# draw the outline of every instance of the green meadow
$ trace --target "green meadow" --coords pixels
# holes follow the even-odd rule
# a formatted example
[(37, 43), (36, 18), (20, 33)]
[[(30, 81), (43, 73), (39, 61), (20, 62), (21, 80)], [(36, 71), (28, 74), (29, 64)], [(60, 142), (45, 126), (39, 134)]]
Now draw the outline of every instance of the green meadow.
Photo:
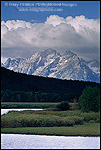
[(1, 133), (5, 133), (20, 134), (27, 134), (42, 135), (50, 135), (65, 136), (100, 136), (100, 124), (98, 123), (86, 123), (82, 125), (76, 125), (72, 127), (65, 127), (67, 126), (59, 127), (28, 127), (12, 128), (3, 128), (1, 129)]
[(54, 108), (55, 107), (57, 103), (49, 103), (51, 102), (47, 103), (49, 102), (45, 103), (40, 102), (42, 103), (40, 103), (36, 102), (38, 103), (34, 103), (28, 102), (30, 103), (26, 102), (1, 102), (1, 108), (3, 109), (7, 109), (14, 108), (12, 109), (17, 108), (34, 108), (41, 109), (50, 108)]

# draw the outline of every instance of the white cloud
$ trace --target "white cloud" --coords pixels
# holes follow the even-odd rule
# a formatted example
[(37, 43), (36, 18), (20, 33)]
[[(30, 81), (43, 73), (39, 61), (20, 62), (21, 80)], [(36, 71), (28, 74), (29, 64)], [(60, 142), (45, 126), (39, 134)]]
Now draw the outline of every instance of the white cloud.
[(52, 24), (53, 26), (60, 25), (62, 23), (66, 23), (66, 20), (62, 17), (57, 16), (59, 15), (52, 15), (46, 18), (48, 19), (46, 20), (45, 24)]
[(2, 21), (1, 24), (1, 38), (2, 53), (3, 57), (27, 57), (34, 53), (35, 50), (39, 50), (45, 48), (54, 48), (58, 50), (63, 52), (65, 50), (71, 50), (75, 52), (73, 53), (78, 53), (80, 56), (85, 57), (89, 59), (98, 59), (99, 52), (100, 48), (100, 25), (99, 20), (85, 18), (85, 16), (77, 16), (74, 18), (70, 16), (66, 17), (67, 18), (60, 17), (57, 15), (52, 15), (48, 17), (44, 23), (32, 23), (21, 20), (9, 20), (6, 22)]

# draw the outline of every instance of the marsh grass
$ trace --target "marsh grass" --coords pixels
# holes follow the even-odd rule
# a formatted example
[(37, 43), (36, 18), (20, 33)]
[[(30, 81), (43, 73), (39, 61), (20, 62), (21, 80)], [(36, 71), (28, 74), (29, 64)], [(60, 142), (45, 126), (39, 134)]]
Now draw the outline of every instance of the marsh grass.
[(86, 122), (100, 123), (100, 113), (96, 113), (92, 112), (88, 113), (82, 113), (79, 111), (38, 111), (26, 110), (24, 111), (18, 112), (14, 111), (10, 112), (7, 114), (1, 116), (1, 127), (4, 128), (28, 127), (54, 127), (59, 126), (57, 127), (64, 126), (68, 126), (81, 125)]

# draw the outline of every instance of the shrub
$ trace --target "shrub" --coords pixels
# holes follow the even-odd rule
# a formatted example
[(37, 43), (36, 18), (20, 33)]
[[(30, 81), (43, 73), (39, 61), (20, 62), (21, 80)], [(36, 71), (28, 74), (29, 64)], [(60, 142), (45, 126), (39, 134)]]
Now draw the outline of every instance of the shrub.
[(19, 112), (19, 115), (14, 117), (14, 119), (11, 115), (10, 117), (10, 114), (3, 116), (2, 115), (1, 122), (1, 127), (4, 128), (22, 127), (46, 127), (61, 126), (73, 126), (75, 123), (76, 122), (72, 119), (68, 117), (61, 117), (53, 115), (43, 115), (39, 114), (41, 115), (37, 114), (39, 115), (35, 114), (20, 114)]
[(100, 122), (100, 114), (98, 113), (92, 112), (87, 113), (81, 114), (84, 116), (84, 120), (85, 122), (89, 122), (90, 120), (94, 120), (95, 122), (99, 120)]
[(74, 123), (80, 125), (83, 124), (83, 120), (84, 118), (83, 117), (73, 116), (72, 119), (76, 122)]
[(4, 128), (8, 128), (25, 127), (45, 127), (66, 126), (80, 125), (84, 123), (85, 122), (91, 122), (91, 123), (95, 122), (100, 123), (100, 113), (98, 112), (95, 113), (95, 112), (84, 113), (80, 112), (62, 111), (61, 112), (57, 111), (41, 111), (37, 112), (33, 111), (29, 110), (31, 111), (13, 112), (15, 111), (11, 112), (10, 112), (7, 114), (1, 116), (1, 127)]
[(95, 123), (95, 121), (94, 120), (90, 120), (89, 123)]
[(70, 106), (68, 102), (66, 101), (65, 101), (61, 102), (61, 103), (56, 105), (56, 109), (61, 111), (65, 111), (70, 109)]

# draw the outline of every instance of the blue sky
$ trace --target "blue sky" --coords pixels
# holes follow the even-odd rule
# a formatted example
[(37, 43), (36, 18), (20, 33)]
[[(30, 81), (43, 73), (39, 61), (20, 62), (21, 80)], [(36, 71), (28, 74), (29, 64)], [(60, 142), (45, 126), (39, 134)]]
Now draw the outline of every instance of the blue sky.
[[(2, 21), (13, 20), (26, 20), (24, 21), (36, 20), (36, 22), (44, 22), (46, 20), (47, 16), (54, 15), (58, 15), (65, 18), (65, 17), (70, 16), (74, 17), (77, 16), (83, 15), (88, 18), (91, 19), (91, 18), (95, 19), (99, 19), (100, 17), (100, 1), (1, 1), (1, 19)], [(22, 12), (17, 10), (16, 7), (12, 6), (5, 6), (5, 3), (34, 3), (38, 3), (36, 2), (41, 3), (49, 3), (47, 2), (52, 3), (56, 3), (54, 2), (58, 3), (62, 2), (63, 3), (68, 3), (77, 4), (77, 6), (71, 7), (62, 7), (63, 9), (63, 11), (57, 12), (52, 12), (48, 11), (42, 12), (35, 12), (31, 11), (27, 12), (28, 11), (22, 11)], [(58, 8), (60, 7), (55, 7)]]
[[(100, 20), (100, 1), (1, 1), (1, 17), (2, 25), (2, 30), (1, 34), (2, 38), (1, 43), (1, 54), (3, 59), (7, 59), (9, 57), (15, 58), (16, 57), (30, 57), (34, 52), (42, 50), (48, 48), (56, 49), (58, 51), (63, 53), (64, 51), (69, 50), (75, 53), (81, 57), (88, 60), (96, 59), (100, 61)], [(52, 4), (50, 5), (58, 4), (67, 5), (72, 5), (73, 7), (68, 6), (64, 6), (40, 7), (33, 7), (32, 4), (35, 5), (38, 3), (39, 4)], [(29, 10), (31, 8), (45, 8), (46, 10), (50, 8), (56, 9), (59, 11), (40, 11), (38, 12)], [(28, 10), (29, 11), (19, 11), (20, 7), (24, 9), (28, 8)], [(32, 5), (30, 6), (21, 6), (23, 3), (23, 5), (28, 4)], [(17, 4), (19, 6), (18, 7), (13, 5)], [(61, 11), (58, 10), (60, 9)]]

